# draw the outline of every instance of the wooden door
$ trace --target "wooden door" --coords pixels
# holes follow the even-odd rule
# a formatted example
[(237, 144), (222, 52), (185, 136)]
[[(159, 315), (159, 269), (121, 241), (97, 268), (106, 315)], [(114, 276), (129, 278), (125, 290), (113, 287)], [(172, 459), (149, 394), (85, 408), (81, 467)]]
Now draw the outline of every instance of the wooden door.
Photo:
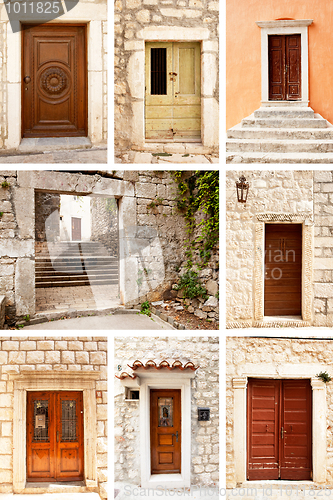
[(56, 25), (51, 24), (37, 26), (26, 25), (22, 31), (22, 137), (46, 137), (87, 136), (87, 71), (86, 48), (86, 26), (80, 25)]
[(151, 474), (181, 473), (181, 390), (151, 390), (150, 397), (151, 421)]
[(270, 35), (268, 40), (269, 56), (269, 100), (301, 100), (301, 35)]
[(146, 96), (145, 117), (146, 139), (160, 141), (173, 141), (178, 142), (187, 141), (200, 141), (201, 135), (201, 101), (200, 78), (200, 43), (146, 43)]
[(61, 391), (57, 392), (28, 392), (27, 397), (27, 477), (28, 481), (71, 481), (83, 479), (83, 405), (82, 392), (72, 392)]
[(72, 241), (80, 241), (81, 239), (81, 218), (76, 218), (72, 217), (71, 221), (72, 229)]
[(301, 281), (302, 269), (302, 224), (265, 224), (265, 272), (264, 295), (264, 312), (265, 316), (276, 316), (301, 315), (301, 289), (302, 285)]
[(312, 423), (311, 414), (312, 408), (310, 380), (273, 380), (249, 379), (248, 383), (247, 446), (247, 479), (252, 480), (272, 480), (277, 479), (288, 480), (304, 480), (311, 479), (312, 473), (312, 440), (311, 433)]

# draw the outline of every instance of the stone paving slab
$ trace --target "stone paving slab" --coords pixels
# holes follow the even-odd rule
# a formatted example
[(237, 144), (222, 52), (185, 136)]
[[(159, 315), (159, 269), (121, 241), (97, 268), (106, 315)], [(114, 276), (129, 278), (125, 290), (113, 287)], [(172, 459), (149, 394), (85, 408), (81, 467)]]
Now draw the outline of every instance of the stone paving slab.
[(51, 163), (92, 164), (107, 163), (107, 148), (103, 147), (104, 148), (93, 148), (85, 150), (80, 150), (76, 149), (70, 150), (46, 152), (34, 154), (12, 154), (0, 155), (0, 164), (47, 164)]
[(223, 498), (218, 492), (219, 491), (217, 486), (212, 488), (195, 486), (195, 485), (190, 488), (165, 488), (165, 489), (160, 486), (158, 489), (148, 488), (150, 489), (141, 488), (135, 485), (115, 482), (114, 487), (114, 500), (127, 500), (161, 498), (187, 498), (193, 500), (205, 499), (216, 500)]
[(115, 157), (114, 163), (143, 164), (162, 164), (160, 163), (169, 164), (171, 163), (200, 164), (219, 163), (219, 159), (216, 155), (202, 154), (193, 154), (174, 152), (176, 153), (168, 153), (167, 157), (165, 154), (156, 156), (156, 153), (148, 152), (141, 152), (129, 151), (129, 152)]
[(63, 493), (56, 492), (52, 493), (43, 493), (41, 497), (41, 493), (35, 494), (0, 494), (0, 500), (42, 500), (40, 499), (47, 500), (101, 500), (100, 496), (96, 493)]
[(32, 152), (58, 151), (63, 148), (68, 149), (76, 149), (91, 148), (92, 146), (90, 139), (87, 137), (47, 137), (43, 138), (23, 138), (18, 148), (18, 151), (25, 152)]

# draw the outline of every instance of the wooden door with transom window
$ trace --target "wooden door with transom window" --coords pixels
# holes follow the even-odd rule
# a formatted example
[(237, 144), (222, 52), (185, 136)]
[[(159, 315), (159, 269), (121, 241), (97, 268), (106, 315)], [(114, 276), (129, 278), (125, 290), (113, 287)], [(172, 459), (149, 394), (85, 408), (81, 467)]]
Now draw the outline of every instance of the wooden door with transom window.
[(310, 380), (283, 380), (249, 379), (248, 383), (247, 414), (247, 480), (308, 480), (312, 478), (312, 396)]
[(297, 100), (301, 100), (301, 34), (293, 35), (269, 35), (268, 39), (269, 55), (269, 100), (285, 100), (290, 101)]
[(145, 114), (145, 139), (164, 142), (171, 141), (177, 142), (188, 141), (201, 141), (201, 112), (200, 67), (200, 43), (196, 42), (186, 43), (175, 43), (157, 42), (146, 44), (146, 74), (145, 93), (146, 97)]
[(82, 392), (64, 391), (57, 392), (27, 392), (27, 481), (78, 481), (83, 479), (83, 403)]
[(87, 71), (86, 48), (86, 25), (56, 25), (52, 23), (45, 25), (25, 25), (22, 31), (22, 138), (41, 137), (87, 136)]
[(162, 389), (160, 390), (150, 390), (150, 400), (151, 430), (150, 434), (151, 438), (151, 474), (181, 473), (181, 390), (170, 390)]

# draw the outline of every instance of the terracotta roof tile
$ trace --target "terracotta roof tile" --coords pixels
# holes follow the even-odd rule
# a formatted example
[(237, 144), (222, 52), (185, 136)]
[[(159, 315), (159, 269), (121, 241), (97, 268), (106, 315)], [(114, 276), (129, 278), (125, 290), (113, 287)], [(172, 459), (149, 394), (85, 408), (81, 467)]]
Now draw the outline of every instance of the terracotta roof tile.
[(115, 375), (115, 377), (121, 380), (128, 378), (133, 379), (133, 381), (136, 377), (137, 379), (137, 375), (131, 375), (126, 372), (122, 372), (120, 375), (120, 376)]
[(128, 365), (133, 371), (139, 368), (143, 368), (145, 370), (150, 369), (150, 368), (159, 370), (163, 368), (168, 368), (166, 369), (173, 370), (178, 368), (181, 370), (191, 369), (193, 371), (197, 370), (200, 366), (195, 366), (193, 362), (189, 361), (184, 363), (179, 360), (175, 360), (172, 364), (166, 360), (160, 362), (156, 362), (152, 360), (145, 361), (145, 363), (139, 360), (135, 360), (132, 366)]

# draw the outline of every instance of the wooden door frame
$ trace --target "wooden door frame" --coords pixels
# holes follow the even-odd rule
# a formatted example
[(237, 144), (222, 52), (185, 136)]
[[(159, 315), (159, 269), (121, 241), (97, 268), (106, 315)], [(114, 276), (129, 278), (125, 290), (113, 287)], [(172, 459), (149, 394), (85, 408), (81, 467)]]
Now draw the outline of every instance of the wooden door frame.
[(26, 413), (27, 391), (83, 391), (84, 448), (84, 478), (86, 488), (94, 488), (98, 486), (97, 477), (97, 426), (96, 403), (96, 382), (100, 377), (100, 371), (89, 372), (75, 371), (66, 372), (48, 371), (27, 371), (23, 370), (20, 374), (9, 374), (9, 378), (12, 382), (14, 386), (13, 427), (13, 487), (14, 493), (31, 493), (30, 489), (26, 487)]
[[(279, 20), (275, 21), (259, 21), (255, 23), (261, 28), (261, 100), (262, 106), (276, 105), (289, 105), (308, 106), (309, 102), (309, 89), (308, 66), (308, 27), (312, 24), (313, 20)], [(301, 99), (296, 101), (275, 101), (269, 100), (269, 72), (268, 49), (268, 35), (294, 35), (301, 34)]]
[(296, 364), (286, 363), (279, 366), (279, 374), (274, 363), (262, 363), (259, 368), (257, 363), (244, 364), (241, 368), (239, 376), (232, 378), (233, 396), (233, 414), (238, 416), (234, 420), (234, 438), (233, 445), (234, 449), (235, 485), (240, 486), (247, 481), (247, 386), (248, 378), (277, 379), (310, 379), (312, 394), (312, 459), (313, 483), (326, 484), (326, 459), (327, 455), (326, 442), (326, 384), (317, 378), (318, 369), (323, 368), (318, 363), (300, 364)]
[[(140, 445), (141, 467), (141, 486), (144, 488), (153, 488), (159, 485), (163, 485), (168, 488), (177, 488), (190, 487), (191, 447), (191, 379), (195, 377), (195, 373), (191, 370), (183, 371), (179, 373), (171, 372), (166, 368), (161, 369), (148, 372), (143, 369), (138, 369), (136, 372), (140, 379)], [(181, 389), (181, 413), (182, 417), (181, 426), (181, 474), (151, 474), (150, 435), (150, 389)]]
[[(312, 214), (300, 212), (299, 214), (289, 213), (284, 214), (278, 213), (265, 213), (256, 215), (254, 248), (256, 249), (254, 267), (254, 295), (253, 299), (254, 307), (254, 327), (275, 326), (311, 326), (312, 320), (312, 305), (313, 301), (312, 292), (313, 241), (313, 225)], [(302, 315), (301, 319), (289, 320), (283, 320), (276, 317), (270, 324), (264, 316), (264, 284), (265, 278), (264, 274), (265, 244), (265, 223), (271, 223), (302, 224), (302, 295), (301, 299), (302, 305)]]

